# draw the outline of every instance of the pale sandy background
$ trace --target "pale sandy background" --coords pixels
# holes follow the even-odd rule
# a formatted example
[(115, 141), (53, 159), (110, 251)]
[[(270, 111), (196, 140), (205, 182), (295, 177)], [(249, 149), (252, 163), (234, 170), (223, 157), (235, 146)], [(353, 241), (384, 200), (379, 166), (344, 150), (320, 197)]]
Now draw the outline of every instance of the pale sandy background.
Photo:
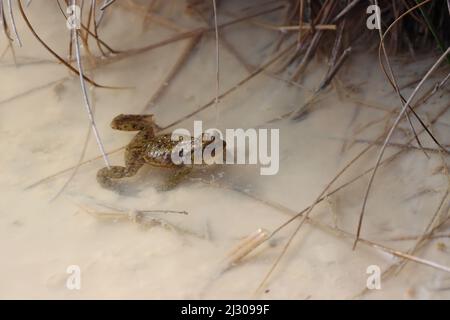
[[(25, 189), (40, 179), (76, 164), (80, 156), (89, 125), (82, 101), (78, 79), (55, 61), (32, 36), (17, 13), (18, 28), (24, 47), (15, 49), (18, 65), (14, 65), (10, 51), (0, 61), (0, 298), (177, 298), (286, 298), (290, 299), (353, 298), (366, 287), (367, 266), (374, 264), (384, 270), (396, 261), (392, 256), (362, 244), (352, 252), (352, 239), (344, 238), (310, 225), (304, 226), (266, 286), (267, 291), (255, 296), (255, 291), (292, 232), (292, 226), (278, 234), (269, 245), (265, 244), (237, 266), (218, 276), (220, 262), (238, 241), (259, 228), (274, 229), (291, 215), (246, 196), (246, 192), (296, 211), (306, 208), (341, 168), (366, 145), (361, 142), (343, 150), (344, 139), (372, 139), (384, 129), (385, 121), (355, 135), (359, 128), (386, 115), (386, 111), (363, 107), (358, 100), (387, 109), (398, 109), (400, 105), (380, 70), (376, 56), (359, 47), (338, 77), (349, 90), (353, 99), (340, 97), (335, 90), (326, 94), (312, 114), (298, 124), (284, 120), (268, 126), (264, 123), (300, 105), (317, 85), (325, 71), (323, 58), (313, 61), (303, 82), (306, 91), (263, 74), (256, 77), (220, 102), (218, 123), (213, 107), (182, 123), (180, 127), (192, 128), (192, 120), (203, 120), (205, 127), (231, 128), (263, 126), (280, 129), (280, 172), (274, 176), (260, 176), (258, 166), (228, 166), (197, 174), (173, 191), (160, 193), (154, 188), (163, 177), (159, 169), (146, 169), (130, 182), (131, 195), (125, 196), (100, 188), (95, 179), (96, 171), (104, 165), (100, 159), (82, 166), (63, 194), (51, 201), (71, 174), (67, 173), (30, 189)], [(414, 245), (414, 241), (389, 241), (385, 239), (421, 234), (446, 191), (448, 180), (442, 172), (435, 173), (444, 160), (435, 152), (429, 160), (419, 151), (412, 150), (378, 172), (361, 236), (405, 252)], [(88, 74), (100, 84), (133, 87), (126, 90), (91, 89), (90, 94), (96, 109), (96, 120), (107, 151), (125, 145), (133, 134), (111, 130), (108, 123), (118, 113), (139, 113), (160, 84), (187, 44), (185, 40), (95, 69)], [(178, 119), (213, 98), (215, 93), (214, 34), (210, 33), (203, 38), (184, 67), (152, 110), (161, 126)], [(450, 298), (450, 274), (410, 262), (398, 276), (382, 282), (382, 289), (365, 294), (362, 298)], [(174, 31), (153, 23), (143, 32), (141, 12), (116, 7), (106, 18), (100, 35), (113, 47), (122, 49), (139, 47), (172, 36)], [(312, 213), (313, 218), (353, 233), (367, 180), (363, 179), (322, 202)], [(162, 216), (173, 227), (157, 226), (148, 230), (130, 222), (101, 221), (83, 211), (79, 205), (92, 208), (102, 205), (126, 209), (164, 209), (189, 211), (187, 216)], [(33, 1), (27, 13), (37, 32), (53, 48), (65, 58), (69, 41), (64, 19), (52, 2)], [(222, 33), (252, 65), (258, 65), (269, 56), (271, 45), (278, 34), (244, 23), (226, 29)], [(393, 59), (400, 83), (405, 84), (420, 77), (437, 56), (418, 56), (415, 63), (406, 55)], [(221, 91), (225, 90), (249, 74), (226, 48), (221, 47)], [(444, 237), (430, 241), (418, 256), (450, 267), (450, 240)], [(194, 18), (183, 14), (181, 2), (174, 1), (163, 14), (181, 28), (189, 29), (202, 24)], [(428, 120), (449, 103), (448, 86), (417, 111)], [(450, 111), (432, 129), (443, 144), (450, 144)], [(68, 291), (66, 267), (77, 264), (81, 269), (81, 290)], [(370, 152), (337, 185), (350, 179), (374, 164), (376, 152)], [(97, 156), (98, 150), (91, 136), (85, 160)], [(223, 7), (238, 13), (239, 1), (229, 1)], [(123, 164), (123, 153), (111, 154), (111, 163)], [(445, 73), (437, 73), (428, 86), (433, 85)], [(272, 22), (277, 21), (277, 14), (260, 18)], [(424, 145), (435, 147), (423, 134)], [(395, 137), (396, 141), (405, 141), (400, 131)], [(0, 47), (2, 53), (7, 44), (2, 37)], [(442, 210), (448, 210), (448, 197)], [(391, 147), (388, 153), (399, 150)]]

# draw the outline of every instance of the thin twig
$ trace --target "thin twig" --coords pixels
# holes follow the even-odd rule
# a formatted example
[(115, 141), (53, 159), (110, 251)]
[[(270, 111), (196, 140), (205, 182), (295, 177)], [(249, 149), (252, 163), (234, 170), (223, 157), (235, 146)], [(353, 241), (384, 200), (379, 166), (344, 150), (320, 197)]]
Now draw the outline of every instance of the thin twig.
[(175, 63), (156, 91), (153, 94), (149, 100), (145, 105), (141, 113), (146, 113), (150, 108), (154, 107), (156, 103), (167, 89), (172, 80), (177, 74), (188, 59), (192, 51), (201, 39), (203, 34), (199, 34), (189, 39), (188, 43)]
[[(85, 78), (83, 74), (83, 68), (81, 60), (80, 48), (79, 39), (79, 30), (75, 29), (73, 33), (74, 37), (75, 49), (80, 81), (81, 88), (86, 110), (88, 114), (89, 119), (91, 123), (92, 129), (98, 146), (104, 161), (107, 167), (110, 168), (110, 165), (108, 157), (106, 153), (98, 131), (93, 114), (86, 88), (85, 83)], [(76, 0), (72, 0), (72, 4), (74, 5), (76, 4)]]
[(17, 29), (13, 13), (11, 0), (7, 0), (8, 6), (8, 10), (11, 23), (12, 27), (12, 30), (17, 41), (18, 46), (21, 47), (22, 47), (22, 42), (17, 31)]
[(220, 83), (220, 77), (219, 70), (220, 72), (219, 47), (219, 33), (217, 15), (217, 9), (216, 0), (213, 0), (214, 23), (215, 32), (215, 36), (216, 58), (216, 88), (215, 103), (214, 101), (216, 111), (215, 120), (216, 126), (218, 126), (219, 116), (219, 105)]
[[(267, 68), (293, 49), (297, 43), (293, 43), (281, 51), (268, 61), (254, 71), (249, 75), (227, 90), (218, 96), (219, 100), (223, 98), (236, 90), (251, 79), (261, 73)], [(204, 105), (193, 111), (182, 118), (175, 121), (165, 126), (160, 130), (165, 130), (176, 125), (189, 118), (195, 115), (213, 105), (214, 105), (216, 98), (214, 98)]]

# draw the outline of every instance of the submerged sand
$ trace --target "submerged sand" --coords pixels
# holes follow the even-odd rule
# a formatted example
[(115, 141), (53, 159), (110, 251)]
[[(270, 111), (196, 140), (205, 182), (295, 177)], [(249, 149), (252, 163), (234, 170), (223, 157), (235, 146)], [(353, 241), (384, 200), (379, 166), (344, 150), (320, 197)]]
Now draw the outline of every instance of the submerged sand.
[[(357, 296), (366, 288), (367, 268), (375, 264), (383, 271), (398, 260), (392, 255), (362, 243), (353, 251), (353, 239), (314, 224), (305, 224), (263, 290), (255, 295), (256, 290), (297, 225), (291, 225), (226, 272), (220, 272), (226, 253), (243, 238), (261, 228), (272, 231), (294, 214), (310, 205), (337, 172), (384, 130), (388, 112), (402, 107), (379, 68), (376, 55), (358, 47), (339, 75), (339, 85), (323, 94), (312, 112), (299, 122), (283, 120), (267, 124), (270, 120), (298, 107), (311, 95), (326, 70), (324, 60), (316, 59), (309, 68), (302, 89), (265, 74), (260, 74), (220, 101), (218, 109), (211, 107), (176, 126), (192, 129), (193, 120), (203, 120), (204, 127), (231, 128), (274, 128), (280, 131), (280, 170), (276, 176), (261, 176), (258, 165), (228, 165), (197, 173), (174, 190), (160, 193), (155, 187), (164, 179), (164, 169), (147, 168), (129, 182), (130, 194), (122, 195), (100, 188), (95, 179), (96, 171), (105, 165), (100, 159), (84, 164), (61, 195), (53, 199), (70, 176), (70, 171), (31, 188), (27, 186), (78, 163), (89, 127), (78, 80), (46, 52), (19, 19), (18, 26), (24, 47), (16, 49), (17, 67), (9, 52), (0, 62), (0, 167), (0, 298), (177, 298), (285, 298), (289, 299), (350, 298)], [(427, 158), (419, 149), (406, 150), (394, 161), (379, 170), (369, 201), (362, 231), (363, 238), (403, 252), (414, 246), (415, 241), (396, 238), (420, 235), (438, 208), (448, 213), (448, 198), (443, 199), (449, 183), (443, 165), (449, 157), (432, 151)], [(131, 87), (125, 90), (91, 89), (90, 93), (99, 130), (107, 151), (123, 146), (132, 138), (132, 133), (114, 131), (108, 126), (111, 119), (119, 113), (139, 113), (173, 66), (189, 40), (184, 40), (98, 68), (88, 74), (100, 84)], [(186, 64), (151, 110), (160, 126), (164, 126), (183, 117), (215, 96), (215, 44), (212, 32), (200, 41)], [(450, 298), (450, 273), (410, 261), (399, 274), (382, 281), (380, 289), (364, 293), (363, 298)], [(166, 38), (175, 32), (154, 23), (143, 32), (142, 15), (118, 7), (106, 18), (102, 38), (115, 48), (134, 48)], [(312, 219), (354, 234), (367, 180), (366, 176), (323, 201), (311, 213)], [(278, 35), (244, 23), (226, 29), (222, 35), (254, 66), (261, 64), (271, 54), (270, 45)], [(36, 30), (55, 50), (65, 57), (69, 38), (65, 23), (54, 4), (33, 2), (27, 12)], [(128, 220), (100, 219), (87, 213), (85, 209), (98, 211), (163, 210), (185, 210), (189, 215), (155, 213), (156, 225), (147, 229)], [(421, 57), (400, 56), (392, 60), (402, 85), (419, 78), (436, 59), (435, 54)], [(221, 46), (220, 89), (226, 91), (249, 73), (230, 51)], [(414, 255), (450, 267), (450, 240), (446, 237), (432, 239)], [(428, 122), (448, 105), (449, 89), (444, 89), (418, 109), (418, 114)], [(339, 186), (374, 165), (378, 148), (361, 159), (334, 186)], [(443, 145), (449, 145), (450, 112), (445, 112), (431, 128)], [(185, 30), (198, 25), (198, 21), (184, 15), (174, 4), (166, 15)], [(67, 267), (80, 266), (81, 290), (69, 290)], [(403, 123), (393, 139), (403, 144), (409, 134), (407, 123)], [(91, 135), (84, 160), (100, 154)], [(112, 164), (123, 165), (123, 152), (110, 155)], [(430, 148), (437, 148), (426, 134), (421, 134), (423, 144)], [(431, 88), (443, 75), (438, 72), (426, 86)], [(399, 151), (398, 147), (390, 146), (386, 155)], [(407, 96), (414, 86), (403, 89)]]

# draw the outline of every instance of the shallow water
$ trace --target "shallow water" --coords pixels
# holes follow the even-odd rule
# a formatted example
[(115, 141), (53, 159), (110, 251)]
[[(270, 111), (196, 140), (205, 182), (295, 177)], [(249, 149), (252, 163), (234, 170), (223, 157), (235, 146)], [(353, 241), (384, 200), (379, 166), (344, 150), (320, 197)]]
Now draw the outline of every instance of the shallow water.
[[(2, 173), (0, 177), (0, 298), (188, 298), (353, 298), (366, 288), (368, 266), (375, 265), (384, 270), (398, 260), (387, 252), (362, 243), (353, 251), (353, 239), (309, 223), (303, 226), (263, 290), (255, 295), (256, 290), (298, 223), (289, 226), (226, 272), (221, 272), (222, 260), (239, 241), (259, 228), (274, 230), (297, 212), (309, 206), (333, 177), (372, 140), (385, 129), (386, 120), (362, 130), (369, 123), (386, 117), (387, 111), (400, 109), (401, 105), (380, 70), (376, 56), (358, 47), (339, 75), (339, 81), (314, 104), (314, 110), (299, 122), (284, 120), (268, 122), (300, 106), (311, 94), (326, 70), (324, 62), (317, 57), (309, 67), (301, 89), (264, 73), (255, 77), (221, 100), (217, 109), (213, 106), (174, 127), (192, 129), (193, 120), (202, 120), (204, 128), (272, 128), (280, 131), (280, 171), (274, 176), (261, 176), (258, 165), (226, 165), (195, 173), (174, 190), (162, 192), (156, 190), (165, 176), (164, 169), (146, 168), (127, 183), (130, 191), (125, 196), (100, 188), (95, 179), (96, 171), (105, 165), (100, 159), (83, 164), (62, 194), (53, 199), (70, 176), (70, 171), (28, 188), (41, 179), (77, 164), (89, 127), (78, 80), (46, 52), (19, 19), (18, 26), (24, 47), (15, 49), (18, 65), (14, 65), (10, 51), (0, 62), (0, 136)], [(421, 234), (441, 202), (441, 213), (449, 210), (448, 197), (442, 201), (448, 182), (441, 166), (449, 157), (431, 151), (429, 160), (420, 150), (411, 149), (378, 171), (370, 197), (361, 236), (405, 253), (414, 245), (414, 241), (394, 241), (389, 239)], [(88, 75), (100, 84), (131, 88), (118, 90), (91, 88), (90, 93), (99, 132), (107, 150), (114, 150), (127, 144), (133, 134), (111, 130), (110, 120), (120, 113), (140, 113), (152, 94), (156, 91), (189, 41), (184, 40), (93, 69)], [(215, 98), (215, 36), (211, 33), (201, 39), (185, 65), (150, 111), (162, 128)], [(381, 289), (364, 293), (363, 298), (450, 298), (450, 273), (410, 261), (398, 276), (382, 280)], [(142, 14), (122, 7), (111, 10), (101, 31), (102, 38), (114, 48), (135, 48), (167, 38), (175, 33), (153, 22), (146, 31), (142, 29)], [(325, 199), (310, 213), (313, 220), (354, 234), (367, 181), (365, 177)], [(270, 56), (270, 46), (278, 35), (244, 22), (220, 32), (255, 67)], [(38, 33), (56, 51), (66, 57), (69, 40), (64, 21), (53, 4), (33, 2), (27, 12)], [(133, 222), (98, 219), (85, 210), (110, 211), (124, 210), (186, 210), (188, 215), (157, 213), (153, 215), (161, 223), (147, 229)], [(224, 92), (250, 74), (225, 46), (220, 46), (220, 91)], [(435, 60), (435, 56), (418, 57), (413, 65), (408, 55), (392, 59), (402, 85), (419, 78)], [(450, 240), (443, 237), (430, 240), (416, 256), (450, 267)], [(443, 89), (417, 111), (428, 122), (448, 104), (449, 89)], [(339, 186), (374, 165), (377, 153), (373, 150), (356, 163), (332, 188)], [(187, 15), (181, 15), (179, 5), (173, 4), (163, 13), (183, 29), (199, 26), (199, 21)], [(431, 128), (443, 145), (449, 145), (450, 112), (446, 112)], [(69, 290), (67, 267), (77, 265), (81, 273), (81, 290)], [(91, 134), (84, 160), (98, 157), (99, 151)], [(408, 126), (404, 121), (393, 139), (400, 144), (407, 140)], [(111, 164), (123, 165), (123, 151), (110, 154)], [(422, 143), (429, 148), (437, 148), (426, 135), (421, 134)], [(438, 72), (426, 86), (430, 87), (445, 74)], [(235, 10), (239, 3), (235, 1), (225, 4), (227, 10)], [(387, 149), (387, 156), (401, 149), (392, 146)], [(404, 90), (407, 96), (412, 90), (411, 85)], [(1, 40), (2, 53), (7, 44)]]

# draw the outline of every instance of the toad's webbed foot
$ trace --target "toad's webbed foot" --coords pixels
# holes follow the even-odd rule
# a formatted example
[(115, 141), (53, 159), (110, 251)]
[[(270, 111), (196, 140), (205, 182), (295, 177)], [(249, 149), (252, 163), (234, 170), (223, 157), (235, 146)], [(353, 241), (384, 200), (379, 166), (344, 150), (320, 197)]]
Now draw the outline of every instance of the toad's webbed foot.
[(99, 184), (103, 187), (107, 189), (117, 190), (119, 188), (119, 184), (117, 183), (116, 179), (120, 179), (125, 177), (129, 177), (130, 175), (126, 167), (118, 166), (112, 166), (110, 167), (105, 167), (101, 169), (97, 172), (97, 180)]

